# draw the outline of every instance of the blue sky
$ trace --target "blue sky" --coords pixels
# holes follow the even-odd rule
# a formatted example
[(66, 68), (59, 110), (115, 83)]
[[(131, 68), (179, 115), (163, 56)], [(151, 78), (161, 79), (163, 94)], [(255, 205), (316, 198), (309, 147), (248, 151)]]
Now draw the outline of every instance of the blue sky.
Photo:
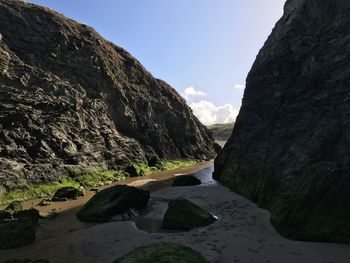
[[(246, 76), (259, 50), (270, 33), (274, 25), (281, 16), (285, 0), (145, 0), (105, 0), (101, 1), (91, 0), (30, 0), (30, 2), (49, 7), (77, 21), (94, 27), (102, 36), (127, 50), (134, 56), (156, 77), (164, 80), (184, 95), (187, 87), (194, 87), (187, 90), (187, 99), (197, 115), (203, 114), (202, 122), (209, 124), (213, 122), (228, 122), (240, 107), (243, 90), (240, 85), (244, 85)], [(224, 116), (214, 116), (221, 111), (227, 115), (229, 110), (232, 116), (225, 120)], [(211, 120), (207, 119), (207, 114), (211, 114)], [(227, 104), (224, 108), (219, 107)]]

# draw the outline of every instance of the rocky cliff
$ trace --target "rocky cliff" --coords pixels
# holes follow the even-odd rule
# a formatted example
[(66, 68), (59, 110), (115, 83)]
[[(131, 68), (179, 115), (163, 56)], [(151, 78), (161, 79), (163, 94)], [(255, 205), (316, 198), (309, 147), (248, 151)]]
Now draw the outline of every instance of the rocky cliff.
[(214, 176), (237, 192), (250, 198), (271, 211), (271, 221), (281, 233), (291, 238), (306, 240), (331, 241), (350, 243), (350, 66), (350, 0), (287, 0), (284, 14), (261, 50), (248, 76), (242, 107), (230, 139), (216, 160)]
[(188, 158), (205, 159), (214, 157), (213, 141), (207, 129), (193, 116), (192, 112), (176, 91), (163, 81), (153, 78), (136, 59), (124, 50), (105, 40), (90, 27), (75, 22), (49, 9), (15, 0), (0, 0), (0, 192), (22, 185), (49, 182), (57, 179), (59, 174), (70, 166), (96, 166), (112, 169), (124, 164), (141, 162), (153, 165), (160, 159), (173, 159)]

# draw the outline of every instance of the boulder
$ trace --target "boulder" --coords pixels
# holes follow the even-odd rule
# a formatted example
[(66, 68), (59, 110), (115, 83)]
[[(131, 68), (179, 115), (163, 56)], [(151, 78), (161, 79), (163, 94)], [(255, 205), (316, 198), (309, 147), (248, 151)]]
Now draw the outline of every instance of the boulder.
[(127, 166), (125, 169), (125, 171), (130, 177), (134, 177), (141, 176), (141, 174), (139, 173), (134, 165), (129, 165), (131, 166)]
[(49, 206), (51, 204), (51, 200), (49, 199), (44, 199), (40, 201), (38, 205), (41, 206)]
[(23, 246), (31, 244), (35, 241), (35, 230), (33, 224), (29, 220), (25, 219), (18, 220), (13, 220), (6, 222), (0, 222), (0, 248), (3, 249), (17, 248)]
[(34, 226), (37, 225), (38, 221), (40, 217), (39, 212), (37, 209), (31, 208), (32, 209), (24, 210), (16, 212), (13, 213), (12, 216), (14, 219), (20, 219), (18, 220), (24, 219), (30, 221)]
[(206, 226), (216, 221), (215, 217), (203, 209), (189, 201), (185, 199), (177, 199), (175, 200), (171, 200), (168, 205), (168, 208), (164, 216), (162, 224), (162, 228), (169, 229), (190, 230), (196, 227), (201, 227)]
[(135, 249), (129, 253), (121, 257), (114, 261), (114, 263), (129, 263), (150, 262), (179, 263), (208, 263), (208, 261), (198, 252), (188, 247), (183, 246), (178, 244), (168, 243), (157, 243), (146, 246), (140, 247)]
[(201, 181), (199, 179), (192, 175), (184, 175), (182, 176), (177, 176), (174, 180), (172, 184), (172, 186), (189, 186), (200, 185), (201, 183)]
[(9, 211), (13, 211), (17, 212), (18, 211), (22, 211), (23, 209), (23, 207), (20, 201), (15, 201), (13, 202), (7, 206), (5, 210)]
[(7, 220), (11, 220), (12, 218), (12, 212), (8, 210), (4, 210), (0, 211), (0, 221)]
[(86, 193), (82, 190), (74, 187), (62, 187), (56, 191), (52, 199), (52, 201), (66, 201), (72, 199), (74, 199), (78, 197), (86, 195), (84, 194)]
[(150, 195), (149, 191), (141, 190), (134, 187), (129, 186), (125, 185), (117, 185), (110, 188), (103, 190), (99, 192), (88, 201), (82, 209), (78, 212), (77, 217), (80, 221), (87, 222), (103, 222), (107, 221), (114, 216), (125, 213), (131, 208), (137, 209), (141, 209), (145, 207), (149, 201)]

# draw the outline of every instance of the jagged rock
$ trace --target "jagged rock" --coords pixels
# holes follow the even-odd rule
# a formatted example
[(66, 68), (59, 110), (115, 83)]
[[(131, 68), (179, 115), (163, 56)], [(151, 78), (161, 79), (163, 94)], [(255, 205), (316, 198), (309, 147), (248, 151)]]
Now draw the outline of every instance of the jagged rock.
[(350, 243), (350, 237), (350, 136), (350, 15), (350, 1), (340, 0), (287, 0), (285, 7), (285, 14), (277, 24), (258, 56), (247, 78), (247, 83), (242, 106), (234, 128), (232, 136), (215, 161), (215, 177), (235, 191), (251, 199), (272, 213), (271, 221), (279, 232), (293, 239)]
[(200, 253), (182, 245), (170, 243), (157, 243), (137, 248), (125, 255), (126, 256), (121, 257), (114, 261), (114, 263), (130, 263), (149, 262), (180, 263), (209, 263)]
[(185, 199), (178, 199), (174, 200), (171, 200), (168, 205), (168, 208), (163, 218), (162, 227), (166, 229), (190, 230), (197, 227), (203, 227), (208, 225), (216, 221), (215, 217), (203, 209), (189, 201)]
[(23, 210), (23, 207), (20, 201), (15, 201), (13, 202), (7, 206), (5, 210), (12, 211), (16, 211), (14, 212), (21, 211)]
[(147, 204), (149, 200), (150, 196), (149, 192), (125, 185), (117, 185), (110, 188), (101, 191), (97, 193), (86, 203), (82, 209), (78, 212), (77, 217), (80, 221), (87, 222), (102, 222), (107, 221), (113, 217), (119, 214), (124, 214), (131, 208), (139, 210), (144, 208)]
[(16, 248), (27, 245), (32, 244), (35, 240), (35, 232), (34, 228), (32, 224), (29, 220), (21, 219), (23, 220), (14, 220), (6, 222), (0, 222), (0, 249)]
[(52, 199), (52, 201), (56, 202), (57, 201), (65, 201), (78, 198), (78, 197), (86, 195), (84, 194), (86, 193), (82, 190), (74, 187), (62, 187), (56, 191)]
[(165, 82), (154, 78), (141, 64), (126, 51), (105, 40), (90, 27), (80, 24), (46, 8), (15, 0), (0, 0), (0, 22), (1, 26), (0, 61), (0, 189), (10, 190), (21, 186), (58, 181), (60, 175), (69, 168), (91, 166), (106, 169), (117, 169), (129, 163), (147, 163), (148, 158), (151, 164), (160, 159), (205, 159), (214, 157), (213, 140), (208, 130), (195, 117), (183, 98)]
[(189, 186), (200, 185), (201, 183), (201, 181), (199, 179), (192, 175), (185, 175), (181, 176), (176, 176), (172, 184), (172, 186)]

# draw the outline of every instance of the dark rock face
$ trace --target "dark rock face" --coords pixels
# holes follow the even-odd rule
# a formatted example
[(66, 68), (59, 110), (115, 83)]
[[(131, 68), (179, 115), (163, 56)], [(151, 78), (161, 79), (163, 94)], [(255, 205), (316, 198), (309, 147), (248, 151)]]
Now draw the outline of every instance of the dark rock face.
[(117, 185), (110, 188), (103, 190), (99, 192), (90, 199), (78, 213), (77, 217), (80, 221), (87, 222), (103, 222), (107, 221), (113, 217), (117, 215), (126, 213), (129, 209), (133, 208), (139, 210), (145, 208), (149, 200), (150, 196), (150, 192), (138, 189), (137, 188), (125, 185)]
[(350, 150), (350, 2), (343, 0), (288, 0), (285, 7), (285, 13), (260, 52), (247, 79), (247, 85), (241, 110), (234, 128), (232, 136), (216, 160), (214, 176), (237, 192), (250, 198), (271, 211), (272, 215), (271, 221), (281, 233), (291, 238), (306, 240), (350, 242), (350, 164), (349, 160)]
[(172, 186), (191, 186), (200, 185), (201, 183), (201, 181), (199, 179), (192, 175), (185, 175), (183, 176), (177, 176), (174, 180), (172, 184)]
[(76, 187), (62, 187), (56, 191), (52, 199), (52, 201), (66, 201), (72, 199), (74, 199), (78, 197), (86, 195), (85, 194), (85, 192), (83, 190), (75, 188)]
[(28, 183), (33, 184), (57, 180), (58, 175), (69, 166), (96, 166), (113, 169), (130, 162), (156, 162), (160, 159), (175, 159), (188, 158), (205, 159), (214, 157), (213, 140), (207, 129), (198, 120), (177, 92), (163, 81), (156, 79), (134, 58), (124, 50), (105, 40), (92, 29), (45, 8), (15, 0), (0, 0), (0, 168), (0, 192)]
[(163, 218), (162, 227), (166, 229), (183, 230), (190, 230), (197, 227), (203, 227), (208, 225), (216, 221), (215, 217), (200, 207), (185, 199), (177, 199), (175, 200), (171, 200), (168, 205), (168, 208)]
[(11, 248), (15, 248), (31, 244), (35, 241), (35, 230), (31, 222), (27, 220), (13, 220), (8, 222), (0, 222), (0, 248), (5, 249)]

